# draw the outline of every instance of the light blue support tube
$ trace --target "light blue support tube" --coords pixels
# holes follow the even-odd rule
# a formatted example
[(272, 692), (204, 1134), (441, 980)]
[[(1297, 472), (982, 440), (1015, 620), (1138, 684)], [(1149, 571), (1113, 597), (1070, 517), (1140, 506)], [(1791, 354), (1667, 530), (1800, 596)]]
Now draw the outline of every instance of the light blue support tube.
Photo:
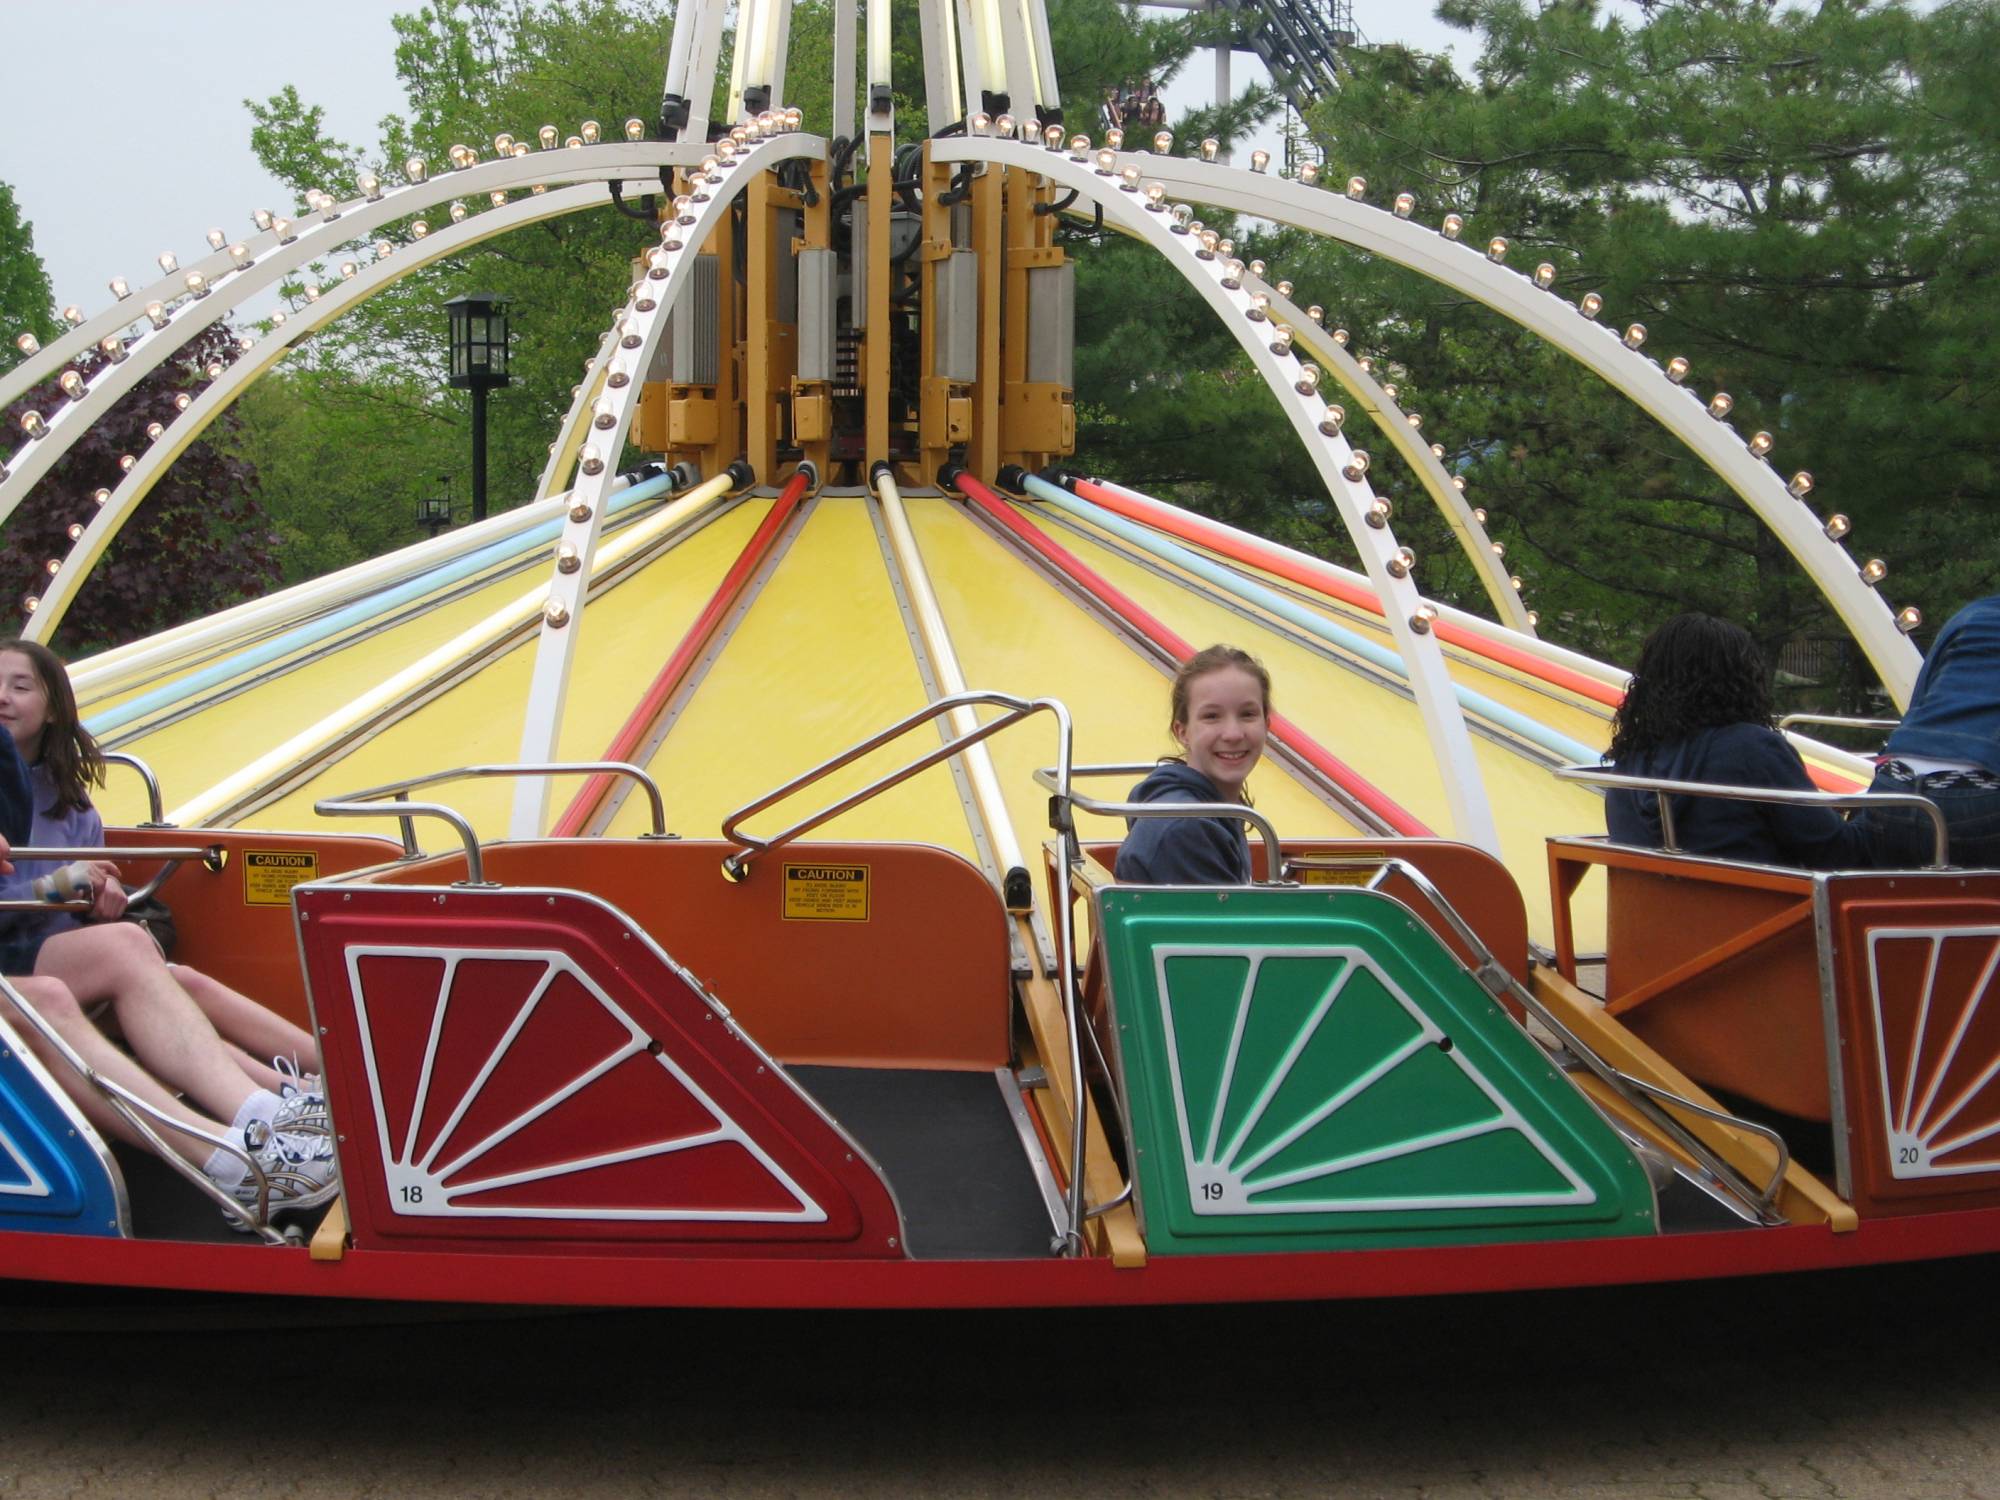
[[(365, 598), (321, 618), (307, 622), (176, 681), (85, 719), (85, 727), (99, 738), (161, 710), (165, 710), (291, 654), (322, 641), (525, 552), (554, 541), (565, 523), (560, 515), (540, 525), (502, 539), (435, 570)], [(606, 515), (615, 515), (672, 489), (672, 473), (660, 475), (612, 493)]]
[[(1291, 624), (1406, 681), (1408, 674), (1400, 655), (1388, 647), (1330, 621), (1277, 592), (1247, 579), (1176, 543), (1033, 475), (1024, 480), (1026, 492), (1118, 537)], [(1452, 684), (1460, 708), (1563, 759), (1564, 763), (1597, 763), (1601, 752), (1554, 730), (1468, 687)]]

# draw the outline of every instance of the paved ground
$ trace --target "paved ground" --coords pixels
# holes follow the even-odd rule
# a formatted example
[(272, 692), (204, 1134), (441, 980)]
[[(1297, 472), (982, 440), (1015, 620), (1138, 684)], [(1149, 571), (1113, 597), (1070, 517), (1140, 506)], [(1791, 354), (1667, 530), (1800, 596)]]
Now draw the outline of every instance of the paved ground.
[(0, 1494), (44, 1496), (814, 1496), (831, 1495), (1255, 1497), (1333, 1496), (1740, 1500), (1762, 1497), (2000, 1497), (2000, 1360), (1994, 1357), (1993, 1264), (1958, 1264), (1772, 1282), (1417, 1303), (1104, 1315), (657, 1315), (287, 1330), (258, 1308), (227, 1332), (160, 1325), (143, 1334), (101, 1332), (0, 1310), (10, 1351), (0, 1407)]

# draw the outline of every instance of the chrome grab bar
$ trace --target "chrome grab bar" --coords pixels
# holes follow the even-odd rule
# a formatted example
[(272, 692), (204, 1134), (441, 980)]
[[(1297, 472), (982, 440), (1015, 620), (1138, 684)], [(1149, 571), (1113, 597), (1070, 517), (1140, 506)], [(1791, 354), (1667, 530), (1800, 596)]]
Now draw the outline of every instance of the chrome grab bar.
[(1086, 776), (1116, 776), (1143, 775), (1157, 768), (1158, 762), (1134, 763), (1106, 763), (1070, 767), (1068, 780), (1057, 781), (1057, 768), (1038, 768), (1033, 774), (1035, 781), (1068, 805), (1090, 813), (1131, 818), (1173, 818), (1178, 817), (1239, 819), (1253, 824), (1265, 845), (1268, 879), (1264, 884), (1281, 884), (1282, 851), (1279, 837), (1269, 819), (1244, 803), (1150, 803), (1106, 802), (1076, 794), (1067, 781)]
[[(211, 872), (219, 872), (227, 862), (227, 850), (220, 844), (204, 846), (24, 846), (12, 848), (7, 856), (11, 861), (79, 861), (162, 860), (163, 867), (149, 882), (127, 893), (128, 904), (140, 901), (151, 895), (171, 871), (184, 861), (199, 861)], [(95, 901), (54, 901), (23, 897), (0, 899), (0, 911), (54, 911), (89, 912)]]
[(1942, 812), (1932, 800), (1915, 793), (1868, 792), (1860, 793), (1809, 792), (1620, 775), (1593, 765), (1570, 765), (1557, 768), (1554, 773), (1560, 779), (1601, 788), (1655, 792), (1661, 817), (1662, 847), (1668, 852), (1680, 853), (1669, 798), (1678, 794), (1771, 804), (1846, 809), (1905, 807), (1924, 812), (1931, 820), (1934, 838), (1934, 856), (1925, 869), (1948, 868), (1948, 829)]
[[(1058, 764), (1063, 787), (1069, 782), (1074, 730), (1068, 708), (1056, 699), (1030, 699), (993, 691), (973, 690), (943, 697), (830, 758), (732, 814), (722, 823), (722, 835), (740, 849), (723, 860), (723, 874), (734, 882), (742, 880), (755, 860), (971, 745), (1040, 712), (1051, 713), (1058, 725)], [(1004, 712), (766, 839), (741, 832), (740, 823), (917, 727), (964, 707), (995, 706)], [(1070, 1165), (1063, 1246), (1066, 1254), (1080, 1254), (1083, 1244), (1083, 1226), (1090, 1217), (1109, 1210), (1113, 1202), (1087, 1208), (1084, 1195), (1087, 1103), (1073, 920), (1068, 916), (1055, 926), (1059, 945), (1055, 956), (1062, 994), (1073, 1102)], [(1082, 856), (1071, 823), (1065, 816), (1058, 825), (1067, 867), (1074, 868)]]
[[(15, 988), (11, 981), (0, 977), (0, 993), (16, 1013), (65, 1065), (106, 1100), (107, 1105), (150, 1145), (157, 1156), (218, 1205), (227, 1216), (241, 1221), (268, 1244), (285, 1245), (293, 1241), (269, 1225), (269, 1179), (243, 1147), (178, 1120), (96, 1071)], [(254, 1215), (208, 1177), (205, 1172), (167, 1145), (154, 1124), (227, 1152), (246, 1163), (248, 1176), (257, 1183), (257, 1203)]]
[(1802, 712), (1786, 714), (1780, 718), (1777, 727), (1783, 731), (1800, 724), (1815, 724), (1835, 727), (1865, 729), (1895, 729), (1901, 725), (1900, 719), (1830, 715)]
[(135, 770), (143, 780), (147, 791), (150, 815), (147, 822), (139, 826), (151, 828), (162, 828), (174, 826), (165, 822), (161, 789), (156, 775), (145, 761), (127, 752), (115, 751), (102, 751), (102, 758), (108, 764), (119, 764)]
[(412, 819), (417, 816), (436, 817), (450, 824), (459, 833), (467, 864), (467, 879), (451, 883), (456, 887), (492, 887), (498, 883), (485, 880), (481, 847), (477, 835), (466, 818), (455, 810), (442, 804), (405, 801), (372, 802), (344, 799), (323, 799), (315, 802), (314, 811), (323, 817), (397, 815), (403, 831), (405, 858), (421, 858), (424, 852), (416, 845)]
[[(416, 789), (458, 780), (514, 776), (550, 776), (570, 774), (603, 774), (624, 776), (637, 781), (648, 797), (652, 819), (652, 830), (640, 837), (667, 838), (664, 803), (659, 787), (644, 769), (624, 761), (587, 761), (577, 762), (504, 763), (465, 766), (397, 780), (355, 792), (341, 794), (332, 800), (343, 803), (367, 801), (389, 796), (403, 798)], [(419, 852), (411, 841), (411, 831), (406, 821), (403, 828), (406, 853), (414, 857)]]
[[(1062, 762), (1067, 769), (1072, 733), (1067, 707), (1055, 699), (1028, 699), (993, 691), (973, 690), (940, 698), (872, 736), (847, 748), (728, 816), (720, 827), (724, 839), (741, 847), (722, 862), (725, 876), (738, 881), (756, 860), (897, 784), (1038, 712), (1052, 712), (1058, 719)], [(1007, 711), (874, 781), (816, 813), (765, 839), (740, 831), (740, 823), (911, 730), (958, 709), (983, 705), (1002, 708)]]
[[(1767, 1126), (1702, 1105), (1627, 1073), (1596, 1054), (1504, 966), (1428, 877), (1409, 861), (1372, 854), (1349, 856), (1314, 854), (1311, 867), (1377, 868), (1363, 888), (1378, 891), (1389, 874), (1397, 873), (1414, 885), (1474, 956), (1473, 978), (1496, 999), (1510, 995), (1594, 1074), (1667, 1135), (1768, 1224), (1785, 1222), (1774, 1206), (1791, 1158), (1782, 1136)], [(1776, 1153), (1776, 1171), (1761, 1191), (1659, 1106), (1659, 1102), (1728, 1124), (1769, 1141)]]

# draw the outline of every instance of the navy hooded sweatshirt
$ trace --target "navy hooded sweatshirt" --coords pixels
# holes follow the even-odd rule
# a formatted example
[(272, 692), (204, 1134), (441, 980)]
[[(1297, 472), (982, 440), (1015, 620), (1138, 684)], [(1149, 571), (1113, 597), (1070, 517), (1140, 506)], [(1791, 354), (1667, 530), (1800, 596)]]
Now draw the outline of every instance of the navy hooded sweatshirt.
[[(1121, 882), (1164, 885), (1243, 885), (1251, 881), (1251, 862), (1247, 835), (1242, 820), (1232, 818), (1177, 817), (1128, 819), (1128, 833), (1116, 861), (1116, 875)], [(1127, 800), (1135, 802), (1218, 803), (1228, 801), (1207, 777), (1182, 762), (1166, 760), (1129, 792)]]

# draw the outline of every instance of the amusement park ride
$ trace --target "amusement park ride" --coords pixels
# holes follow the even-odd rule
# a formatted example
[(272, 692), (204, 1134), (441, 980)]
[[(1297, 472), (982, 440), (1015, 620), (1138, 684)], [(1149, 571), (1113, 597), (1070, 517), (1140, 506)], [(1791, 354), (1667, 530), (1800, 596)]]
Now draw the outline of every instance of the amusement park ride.
[[(1511, 265), (1506, 239), (1427, 221), (1410, 195), (1217, 162), (1214, 144), (1066, 130), (1040, 0), (922, 4), (928, 139), (896, 149), (887, 7), (836, 6), (832, 137), (809, 136), (786, 101), (788, 0), (747, 0), (718, 98), (722, 5), (679, 9), (659, 121), (495, 141), (274, 219), (86, 317), (0, 380), (0, 406), (49, 381), (69, 398), (4, 455), (0, 520), (135, 381), (253, 296), (324, 261), (339, 278), (178, 403), (75, 529), (25, 627), (46, 639), (107, 544), (173, 458), (288, 349), (396, 279), (518, 227), (672, 188), (529, 502), (466, 528), (76, 664), (86, 723), (174, 794), (117, 770), (105, 810), (134, 879), (164, 865), (186, 960), (311, 1025), (321, 1041), (344, 1192), (317, 1223), (240, 1225), (154, 1156), (106, 1147), (32, 1049), (33, 1011), (0, 993), (0, 1277), (192, 1290), (534, 1304), (945, 1305), (1322, 1298), (1771, 1272), (1992, 1250), (2000, 1235), (2000, 877), (1950, 868), (1818, 875), (1606, 844), (1591, 775), (1624, 674), (1542, 640), (1476, 509), (1349, 335), (1199, 217), (1241, 213), (1315, 232), (1416, 270), (1534, 331), (1642, 405), (1737, 492), (1816, 580), (1899, 702), (1920, 665), (1908, 631), (1812, 493), (1674, 359)], [(1055, 229), (1077, 212), (1155, 248), (1230, 328), (1310, 454), (1361, 558), (1353, 572), (1061, 467), (1073, 446), (1072, 271)], [(1112, 875), (1123, 788), (1165, 745), (1166, 674), (1210, 640), (1237, 641), (1272, 666), (1280, 711), (1254, 788), (1258, 883), (1231, 889), (1123, 886)], [(1378, 482), (1395, 467), (1411, 504), (1438, 504), (1483, 581), (1493, 619), (1427, 602)], [(1801, 741), (1828, 794), (1857, 789), (1862, 762)], [(135, 1126), (168, 1128), (103, 1083)], [(620, 473), (628, 441), (659, 461)]]

